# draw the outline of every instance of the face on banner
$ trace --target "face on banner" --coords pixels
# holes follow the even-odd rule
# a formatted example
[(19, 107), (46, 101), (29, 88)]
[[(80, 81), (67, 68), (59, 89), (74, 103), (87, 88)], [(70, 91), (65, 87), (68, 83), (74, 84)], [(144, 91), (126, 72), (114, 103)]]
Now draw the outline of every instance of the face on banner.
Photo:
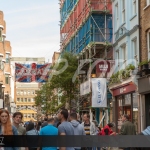
[(107, 87), (106, 78), (93, 78), (92, 81), (92, 107), (107, 107)]

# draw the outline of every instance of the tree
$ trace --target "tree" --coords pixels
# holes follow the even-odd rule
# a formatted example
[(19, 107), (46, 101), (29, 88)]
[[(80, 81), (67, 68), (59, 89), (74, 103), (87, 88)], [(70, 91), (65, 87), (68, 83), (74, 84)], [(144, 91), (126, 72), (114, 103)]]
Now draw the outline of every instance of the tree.
[[(45, 84), (43, 86), (37, 93), (37, 95), (35, 99), (36, 105), (44, 105), (43, 111), (44, 110), (48, 113), (54, 113), (67, 102), (70, 104), (70, 110), (71, 108), (71, 100), (76, 99), (76, 93), (78, 93), (78, 80), (77, 80), (74, 82), (72, 82), (72, 79), (78, 67), (78, 61), (76, 55), (66, 52), (62, 54), (60, 59), (58, 62), (54, 67), (53, 65), (52, 70), (53, 70), (50, 75), (50, 80)], [(60, 71), (66, 64), (66, 63), (60, 60), (65, 60), (64, 59), (68, 62), (68, 65), (66, 69), (61, 73), (57, 75), (55, 75), (55, 73), (56, 71)], [(58, 105), (58, 88), (61, 93), (62, 93), (61, 99), (61, 103), (62, 104)], [(58, 67), (55, 69), (54, 69), (56, 65)]]

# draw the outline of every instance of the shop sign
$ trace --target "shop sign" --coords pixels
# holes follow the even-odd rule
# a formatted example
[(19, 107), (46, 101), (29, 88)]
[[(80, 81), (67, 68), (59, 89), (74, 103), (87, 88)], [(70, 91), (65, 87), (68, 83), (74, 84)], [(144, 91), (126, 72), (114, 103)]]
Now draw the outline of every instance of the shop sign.
[(80, 85), (80, 95), (84, 95), (90, 93), (91, 92), (90, 85), (90, 80), (89, 80), (81, 84)]
[(97, 73), (106, 72), (110, 72), (110, 62), (108, 61), (103, 60), (103, 61), (98, 62), (96, 66), (96, 69)]
[(107, 107), (107, 89), (106, 78), (93, 78), (92, 81), (92, 107), (97, 107), (95, 108), (103, 107)]
[(129, 82), (129, 84), (119, 88), (113, 89), (112, 88), (113, 94), (113, 96), (117, 96), (122, 94), (126, 94), (132, 92), (134, 92), (136, 89), (136, 85), (132, 83), (131, 85)]

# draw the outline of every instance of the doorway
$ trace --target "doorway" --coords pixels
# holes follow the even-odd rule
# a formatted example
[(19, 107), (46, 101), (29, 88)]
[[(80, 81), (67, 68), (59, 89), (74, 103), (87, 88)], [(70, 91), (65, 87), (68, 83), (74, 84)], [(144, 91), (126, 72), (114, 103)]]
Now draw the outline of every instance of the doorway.
[(145, 111), (146, 123), (146, 127), (149, 126), (150, 126), (150, 94), (146, 94), (145, 97)]

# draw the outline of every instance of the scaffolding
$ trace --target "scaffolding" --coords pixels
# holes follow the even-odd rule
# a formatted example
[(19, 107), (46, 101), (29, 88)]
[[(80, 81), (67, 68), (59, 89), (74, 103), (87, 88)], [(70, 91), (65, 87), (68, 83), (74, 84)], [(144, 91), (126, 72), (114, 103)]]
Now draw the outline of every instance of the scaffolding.
[[(100, 36), (103, 36), (106, 34), (107, 37), (109, 33), (112, 34), (112, 32), (110, 31), (112, 27), (112, 23), (111, 14), (112, 13), (111, 0), (77, 0), (74, 8), (72, 8), (71, 12), (68, 16), (68, 17), (61, 26), (61, 51), (65, 49), (68, 50), (71, 48), (69, 47), (73, 47), (72, 51), (74, 51), (77, 53), (81, 51), (83, 47), (79, 45), (84, 41), (84, 46), (88, 45), (90, 42), (94, 41), (93, 39), (97, 40), (97, 42), (99, 37), (100, 41), (98, 42), (102, 42), (104, 41), (104, 37), (103, 38)], [(93, 35), (88, 35), (88, 39), (85, 40), (85, 38), (80, 36), (82, 36), (83, 33), (85, 37), (86, 34), (92, 34)], [(111, 34), (109, 38), (106, 37), (109, 42), (111, 42), (110, 38), (111, 40), (112, 35)], [(100, 34), (98, 35), (96, 31), (99, 30)], [(80, 43), (76, 44), (77, 40)], [(93, 30), (92, 32), (90, 28), (94, 29)], [(91, 21), (94, 20), (95, 18), (95, 21)], [(65, 0), (64, 4), (66, 2)], [(63, 20), (62, 17), (61, 20)], [(96, 25), (96, 26), (94, 25), (95, 23)], [(92, 27), (89, 26), (93, 25), (92, 26)], [(94, 15), (96, 14), (97, 16)], [(109, 19), (109, 24), (108, 22)], [(83, 40), (81, 39), (84, 38)], [(77, 38), (78, 36), (78, 40)]]

